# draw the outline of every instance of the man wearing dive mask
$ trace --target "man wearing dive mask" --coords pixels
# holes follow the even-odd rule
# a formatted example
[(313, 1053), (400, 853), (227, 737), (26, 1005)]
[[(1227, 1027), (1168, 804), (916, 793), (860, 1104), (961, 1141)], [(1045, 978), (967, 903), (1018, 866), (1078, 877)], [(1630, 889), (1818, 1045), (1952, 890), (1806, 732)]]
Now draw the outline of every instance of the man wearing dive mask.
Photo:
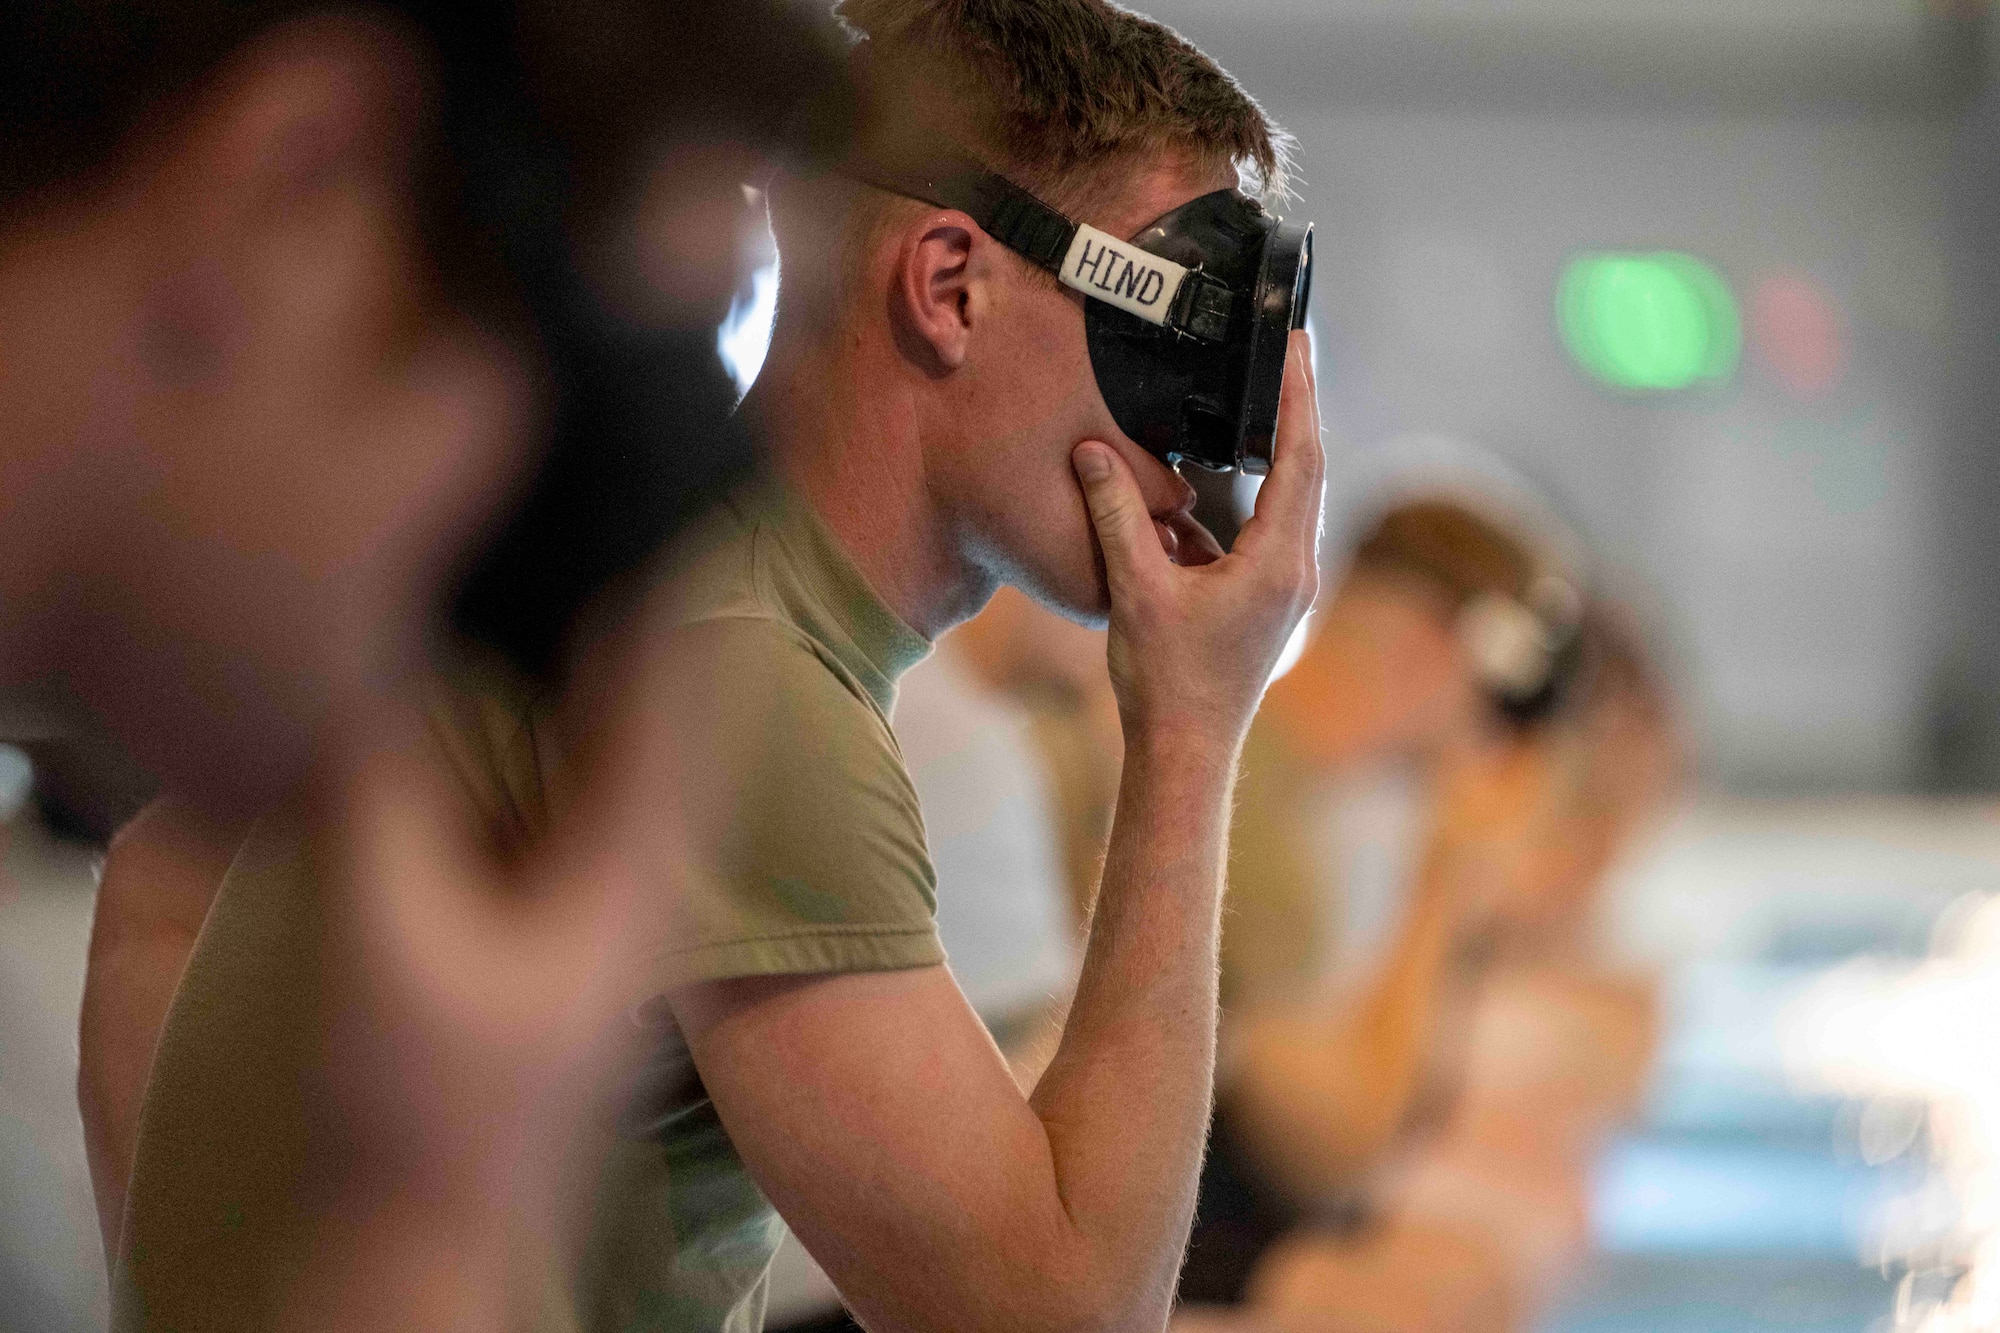
[[(746, 1309), (692, 1311), (689, 1291), (739, 1261), (714, 1236), (761, 1255), (754, 1227), (767, 1197), (871, 1328), (943, 1330), (1161, 1327), (1187, 1232), (1214, 1068), (1216, 927), (1234, 756), (1274, 661), (1315, 592), (1322, 463), (1308, 349), (1293, 327), (1303, 295), (1304, 231), (1281, 231), (1253, 199), (1280, 174), (1280, 135), (1229, 77), (1170, 31), (1097, 0), (847, 0), (866, 106), (859, 149), (836, 174), (780, 177), (770, 195), (783, 276), (771, 353), (743, 408), (774, 477), (736, 498), (684, 565), (688, 597), (659, 604), (654, 625), (682, 666), (682, 703), (710, 729), (691, 741), (683, 819), (696, 848), (682, 928), (660, 956), (660, 997), (641, 1009), (650, 1065), (628, 1110), (586, 1262), (605, 1327), (752, 1328)], [(888, 725), (897, 675), (1007, 582), (1082, 620), (1106, 621), (1127, 749), (1122, 792), (1078, 993), (1053, 1065), (1032, 1089), (1019, 1090), (946, 969), (931, 920), (933, 879), (919, 811)], [(1192, 492), (1167, 459), (1269, 467), (1258, 510), (1226, 556), (1189, 514)], [(660, 1175), (705, 1181), (707, 1219), (666, 1211)]]
[(940, 207), (965, 211), (992, 237), (1084, 296), (1087, 339), (1094, 377), (1120, 431), (1166, 463), (1266, 474), (1271, 464), (1288, 335), (1305, 324), (1312, 265), (1312, 227), (1278, 220), (1237, 187), (1219, 189), (1179, 206), (1125, 240), (1073, 220), (968, 155), (940, 145), (925, 153), (919, 135), (902, 144), (884, 146), (849, 169), (867, 185)]

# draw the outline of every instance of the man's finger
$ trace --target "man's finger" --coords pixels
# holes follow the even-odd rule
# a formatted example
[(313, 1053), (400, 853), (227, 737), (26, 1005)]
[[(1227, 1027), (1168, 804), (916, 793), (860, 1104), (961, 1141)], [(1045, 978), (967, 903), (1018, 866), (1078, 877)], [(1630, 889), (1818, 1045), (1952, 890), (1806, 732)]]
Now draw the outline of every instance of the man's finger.
[(1320, 439), (1320, 423), (1310, 363), (1310, 345), (1304, 331), (1291, 333), (1271, 470), (1257, 497), (1254, 514), (1239, 538), (1238, 547), (1301, 536), (1309, 544), (1315, 543), (1324, 479), (1324, 459)]
[(1221, 558), (1224, 553), (1217, 540), (1207, 528), (1190, 514), (1178, 513), (1170, 520), (1176, 537), (1176, 563), (1183, 567), (1195, 567), (1209, 564)]
[(1089, 440), (1077, 446), (1071, 457), (1104, 558), (1109, 585), (1115, 602), (1155, 577), (1168, 562), (1144, 498), (1128, 467), (1108, 445)]

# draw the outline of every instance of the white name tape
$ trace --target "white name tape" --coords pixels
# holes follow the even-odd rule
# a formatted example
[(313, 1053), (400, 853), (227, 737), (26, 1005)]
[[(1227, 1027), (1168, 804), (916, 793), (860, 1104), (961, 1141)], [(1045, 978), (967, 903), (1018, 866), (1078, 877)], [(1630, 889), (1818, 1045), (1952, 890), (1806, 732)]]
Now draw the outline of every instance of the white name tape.
[(1165, 325), (1175, 295), (1188, 271), (1185, 267), (1146, 252), (1087, 225), (1080, 225), (1061, 267), (1061, 282), (1088, 296), (1099, 299), (1157, 325)]

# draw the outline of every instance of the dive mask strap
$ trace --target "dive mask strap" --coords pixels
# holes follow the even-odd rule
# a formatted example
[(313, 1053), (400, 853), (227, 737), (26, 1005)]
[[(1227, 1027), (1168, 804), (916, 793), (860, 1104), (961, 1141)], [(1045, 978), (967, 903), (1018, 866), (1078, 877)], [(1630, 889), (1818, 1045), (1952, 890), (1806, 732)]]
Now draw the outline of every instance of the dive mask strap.
[(843, 173), (864, 184), (940, 207), (964, 211), (995, 239), (1087, 297), (1110, 304), (1150, 324), (1210, 342), (1226, 341), (1234, 295), (1225, 284), (1086, 224), (1077, 223), (1005, 177), (975, 163), (960, 161), (924, 168), (894, 170), (872, 163), (844, 166)]

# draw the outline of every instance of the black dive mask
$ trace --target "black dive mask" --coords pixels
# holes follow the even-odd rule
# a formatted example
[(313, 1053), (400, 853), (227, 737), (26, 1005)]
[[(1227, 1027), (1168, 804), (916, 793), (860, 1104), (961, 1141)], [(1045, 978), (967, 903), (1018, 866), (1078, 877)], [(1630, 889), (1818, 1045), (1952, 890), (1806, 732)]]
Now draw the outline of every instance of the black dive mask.
[(1072, 221), (1025, 190), (982, 167), (962, 160), (927, 169), (888, 171), (867, 167), (851, 173), (876, 187), (968, 214), (989, 234), (1086, 297), (1086, 338), (1095, 379), (1116, 423), (1130, 438), (1169, 464), (1185, 460), (1214, 471), (1267, 472), (1272, 458), (1289, 332), (1305, 324), (1312, 265), (1312, 226), (1281, 221), (1236, 189), (1204, 195), (1160, 217), (1128, 241)]

